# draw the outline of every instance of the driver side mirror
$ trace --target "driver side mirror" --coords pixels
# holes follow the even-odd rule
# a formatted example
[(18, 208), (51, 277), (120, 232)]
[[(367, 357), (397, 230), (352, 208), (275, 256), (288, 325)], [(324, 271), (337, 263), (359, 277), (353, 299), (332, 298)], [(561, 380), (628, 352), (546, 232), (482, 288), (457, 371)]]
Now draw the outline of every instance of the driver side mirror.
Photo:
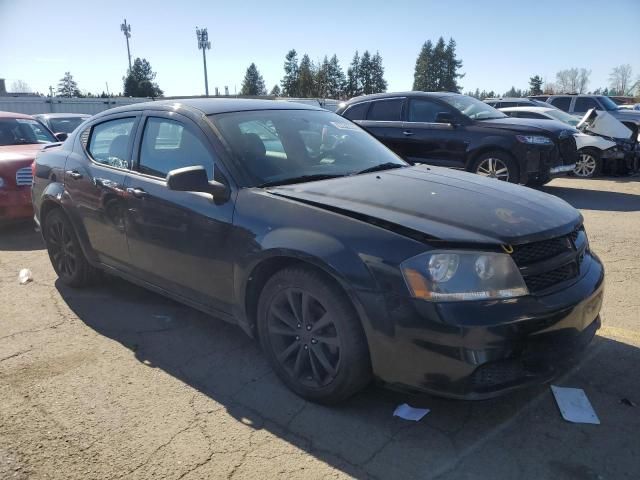
[(229, 191), (228, 187), (221, 183), (214, 180), (209, 181), (206, 169), (201, 166), (191, 166), (172, 170), (168, 173), (166, 179), (167, 187), (171, 190), (178, 191), (201, 192), (211, 194), (215, 200), (227, 200), (229, 195)]
[(54, 134), (55, 137), (58, 141), (63, 142), (68, 138), (68, 134), (64, 132), (59, 132)]
[(452, 126), (455, 122), (455, 118), (451, 113), (447, 112), (439, 112), (438, 114), (437, 112), (435, 119), (435, 123), (452, 124)]

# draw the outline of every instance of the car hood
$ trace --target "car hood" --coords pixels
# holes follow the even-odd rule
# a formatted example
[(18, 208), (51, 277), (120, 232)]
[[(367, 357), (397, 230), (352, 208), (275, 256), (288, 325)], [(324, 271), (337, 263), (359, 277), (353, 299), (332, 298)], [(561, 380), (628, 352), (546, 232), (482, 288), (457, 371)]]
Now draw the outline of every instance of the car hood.
[(493, 244), (521, 244), (567, 234), (583, 221), (580, 213), (561, 199), (532, 189), (464, 172), (435, 167), (416, 166), (369, 174), (270, 188), (270, 193), (357, 218), (412, 237), (418, 232), (428, 241)]
[(482, 125), (497, 128), (514, 131), (520, 133), (547, 134), (551, 133), (557, 135), (564, 131), (568, 131), (575, 134), (574, 128), (562, 122), (553, 120), (543, 119), (543, 120), (508, 117), (504, 118), (487, 120), (479, 120), (478, 123)]
[(25, 145), (16, 145), (0, 146), (0, 171), (4, 172), (11, 171), (30, 165), (33, 161), (38, 151), (42, 149), (44, 145), (42, 144), (29, 144)]

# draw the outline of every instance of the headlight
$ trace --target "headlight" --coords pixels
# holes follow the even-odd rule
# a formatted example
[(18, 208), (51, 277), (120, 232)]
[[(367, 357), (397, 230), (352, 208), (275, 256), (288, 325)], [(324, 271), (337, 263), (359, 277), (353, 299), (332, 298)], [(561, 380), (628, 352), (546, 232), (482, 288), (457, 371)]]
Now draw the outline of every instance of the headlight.
[(544, 136), (530, 135), (517, 135), (516, 137), (518, 141), (528, 144), (545, 145), (553, 145), (553, 141), (549, 138)]
[(520, 273), (512, 258), (508, 254), (488, 252), (446, 251), (434, 251), (419, 255), (407, 260), (401, 264), (401, 269), (409, 290), (414, 297), (430, 301), (456, 301), (511, 298), (528, 295), (528, 290)]
[(3, 188), (5, 186), (5, 182), (4, 178), (0, 177), (0, 188)]

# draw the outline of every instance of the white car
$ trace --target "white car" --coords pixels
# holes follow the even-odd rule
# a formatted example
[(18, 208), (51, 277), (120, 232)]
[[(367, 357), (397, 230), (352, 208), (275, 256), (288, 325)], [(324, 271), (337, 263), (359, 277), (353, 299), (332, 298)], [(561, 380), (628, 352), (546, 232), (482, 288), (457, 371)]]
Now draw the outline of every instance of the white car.
[(575, 176), (588, 178), (598, 176), (602, 170), (604, 161), (625, 159), (625, 147), (617, 139), (628, 139), (632, 132), (611, 115), (603, 111), (589, 110), (582, 119), (557, 109), (544, 107), (523, 106), (498, 109), (511, 117), (542, 119), (561, 121), (579, 130), (574, 135), (579, 155), (574, 171)]

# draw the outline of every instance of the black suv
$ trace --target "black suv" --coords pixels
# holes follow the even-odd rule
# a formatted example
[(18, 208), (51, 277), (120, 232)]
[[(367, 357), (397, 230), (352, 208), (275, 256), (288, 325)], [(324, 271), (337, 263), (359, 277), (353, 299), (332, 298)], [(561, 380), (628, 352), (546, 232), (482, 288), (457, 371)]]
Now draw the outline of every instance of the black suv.
[(337, 113), (357, 123), (410, 163), (425, 163), (468, 170), (481, 175), (533, 186), (545, 184), (554, 176), (572, 171), (577, 159), (577, 152), (574, 137), (575, 130), (560, 122), (511, 118), (483, 102), (468, 96), (450, 93), (407, 92), (403, 93), (369, 95), (355, 98), (340, 107)]

